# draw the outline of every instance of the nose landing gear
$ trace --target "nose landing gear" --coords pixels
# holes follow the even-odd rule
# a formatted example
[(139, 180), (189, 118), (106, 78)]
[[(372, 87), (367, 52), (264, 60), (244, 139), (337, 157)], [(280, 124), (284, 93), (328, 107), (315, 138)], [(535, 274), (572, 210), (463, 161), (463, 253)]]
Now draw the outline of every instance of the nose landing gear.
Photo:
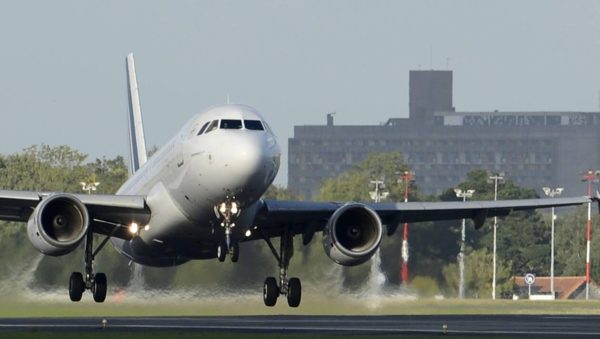
[(222, 220), (220, 225), (224, 230), (225, 238), (217, 247), (217, 259), (221, 262), (225, 261), (226, 254), (229, 254), (232, 262), (237, 262), (239, 258), (239, 245), (236, 238), (232, 235), (232, 231), (236, 226), (233, 220), (239, 216), (241, 212), (240, 205), (235, 199), (236, 198), (227, 196), (226, 201), (215, 206), (215, 213), (218, 218)]
[(223, 242), (217, 246), (217, 258), (220, 262), (224, 262), (226, 258), (226, 256), (228, 253), (232, 262), (237, 262), (239, 258), (239, 245), (236, 240), (235, 242), (231, 242), (229, 246), (228, 246), (226, 242)]

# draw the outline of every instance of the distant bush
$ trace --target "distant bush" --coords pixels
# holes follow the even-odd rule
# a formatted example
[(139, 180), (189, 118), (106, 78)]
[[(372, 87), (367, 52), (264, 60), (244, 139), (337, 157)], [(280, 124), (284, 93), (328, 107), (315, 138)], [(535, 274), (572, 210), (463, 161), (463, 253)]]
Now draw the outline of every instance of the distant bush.
[(440, 294), (440, 290), (435, 279), (425, 276), (418, 276), (413, 279), (410, 284), (410, 287), (415, 290), (420, 297), (430, 298), (436, 295)]

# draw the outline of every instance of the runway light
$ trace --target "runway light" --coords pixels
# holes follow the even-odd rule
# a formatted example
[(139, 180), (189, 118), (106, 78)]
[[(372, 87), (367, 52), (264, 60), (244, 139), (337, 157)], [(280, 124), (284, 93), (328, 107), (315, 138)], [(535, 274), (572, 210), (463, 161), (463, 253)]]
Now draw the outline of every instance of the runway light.
[(136, 234), (138, 232), (139, 228), (138, 224), (134, 222), (129, 225), (129, 232), (132, 234)]
[(252, 234), (251, 230), (249, 228), (247, 231), (246, 229), (245, 235), (246, 237), (250, 237)]

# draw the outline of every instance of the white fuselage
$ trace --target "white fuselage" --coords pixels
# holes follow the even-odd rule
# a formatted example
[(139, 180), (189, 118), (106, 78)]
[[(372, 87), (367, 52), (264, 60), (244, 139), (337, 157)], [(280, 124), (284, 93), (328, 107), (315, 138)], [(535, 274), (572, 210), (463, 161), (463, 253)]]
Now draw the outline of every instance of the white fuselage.
[(281, 151), (275, 137), (260, 113), (250, 107), (241, 105), (227, 105), (212, 108), (195, 115), (175, 136), (143, 165), (119, 190), (116, 194), (135, 195), (146, 195), (147, 204), (151, 211), (151, 218), (148, 225), (144, 225), (132, 241), (113, 239), (113, 243), (118, 250), (132, 260), (146, 265), (165, 266), (179, 264), (192, 259), (215, 258), (216, 246), (223, 233), (214, 207), (231, 197), (240, 203), (242, 212), (236, 222), (235, 230), (239, 233), (250, 227), (256, 212), (256, 204), (273, 181), (278, 171)]

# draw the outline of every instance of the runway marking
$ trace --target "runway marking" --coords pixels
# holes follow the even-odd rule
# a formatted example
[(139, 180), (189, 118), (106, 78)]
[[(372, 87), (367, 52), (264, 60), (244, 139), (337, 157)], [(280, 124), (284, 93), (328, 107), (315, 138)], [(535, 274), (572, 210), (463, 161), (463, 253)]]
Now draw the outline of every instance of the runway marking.
[[(0, 329), (6, 329), (13, 328), (18, 329), (39, 328), (58, 329), (95, 329), (100, 330), (123, 329), (142, 329), (189, 330), (216, 330), (249, 331), (257, 332), (261, 331), (270, 332), (284, 332), (288, 331), (297, 332), (349, 332), (372, 333), (422, 333), (426, 334), (437, 333), (444, 333), (440, 326), (440, 330), (415, 328), (401, 328), (377, 327), (373, 328), (355, 327), (348, 327), (344, 328), (325, 326), (321, 327), (291, 326), (258, 326), (236, 325), (223, 326), (211, 325), (158, 325), (146, 324), (142, 325), (112, 324), (109, 323), (105, 329), (100, 325), (88, 324), (0, 324)], [(566, 335), (597, 336), (600, 332), (581, 332), (583, 331), (571, 332), (541, 331), (514, 331), (484, 330), (458, 330), (448, 329), (444, 332), (451, 334), (477, 334), (500, 335), (553, 335), (562, 334)]]

